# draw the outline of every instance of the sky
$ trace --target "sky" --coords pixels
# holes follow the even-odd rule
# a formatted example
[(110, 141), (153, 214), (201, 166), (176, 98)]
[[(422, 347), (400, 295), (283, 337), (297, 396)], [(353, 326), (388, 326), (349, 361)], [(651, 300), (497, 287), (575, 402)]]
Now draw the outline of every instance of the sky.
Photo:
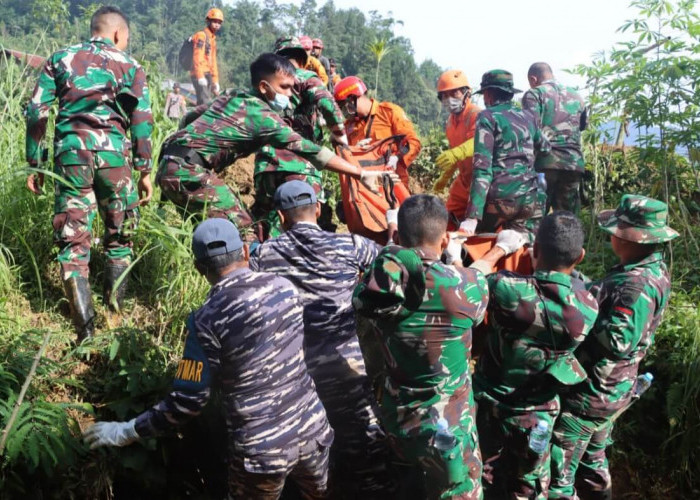
[[(394, 34), (411, 39), (417, 63), (430, 58), (446, 69), (463, 69), (473, 88), (478, 88), (482, 73), (495, 68), (506, 69), (514, 74), (516, 88), (527, 90), (527, 70), (530, 64), (537, 61), (545, 61), (551, 65), (557, 78), (565, 84), (583, 87), (586, 81), (576, 76), (567, 74), (562, 71), (581, 63), (589, 63), (594, 53), (609, 49), (624, 36), (615, 31), (627, 19), (633, 18), (637, 9), (629, 8), (629, 0), (489, 0), (477, 2), (465, 0), (334, 0), (335, 7), (344, 9), (356, 7), (365, 13), (375, 9), (382, 15), (389, 14), (405, 24), (396, 26)], [(332, 47), (326, 47), (326, 54), (332, 57)], [(317, 0), (319, 7), (326, 0)]]

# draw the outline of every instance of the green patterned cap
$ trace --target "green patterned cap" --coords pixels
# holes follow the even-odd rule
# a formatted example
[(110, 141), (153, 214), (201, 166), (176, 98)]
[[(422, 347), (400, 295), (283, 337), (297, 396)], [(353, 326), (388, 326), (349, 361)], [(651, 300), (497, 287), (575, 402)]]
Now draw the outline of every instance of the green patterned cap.
[(505, 70), (497, 69), (483, 74), (479, 90), (474, 93), (482, 93), (487, 88), (496, 88), (507, 92), (514, 93), (523, 92), (520, 90), (513, 87), (513, 74)]
[(281, 37), (276, 40), (274, 50), (276, 54), (284, 56), (292, 56), (296, 59), (299, 58), (303, 60), (305, 65), (308, 58), (308, 55), (304, 49), (298, 37), (292, 36), (287, 37)]
[(667, 242), (679, 236), (678, 232), (667, 226), (668, 208), (665, 202), (639, 195), (626, 194), (622, 197), (620, 204), (616, 210), (608, 210), (601, 212), (598, 216), (598, 223), (603, 230), (624, 240), (642, 244), (653, 244)]

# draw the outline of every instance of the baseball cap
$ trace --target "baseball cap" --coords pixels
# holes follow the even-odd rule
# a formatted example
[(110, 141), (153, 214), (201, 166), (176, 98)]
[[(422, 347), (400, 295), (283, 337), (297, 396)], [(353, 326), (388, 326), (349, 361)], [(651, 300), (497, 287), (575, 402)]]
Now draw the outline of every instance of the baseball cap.
[(317, 203), (317, 198), (313, 189), (308, 183), (298, 180), (292, 180), (285, 183), (278, 187), (274, 196), (274, 204), (276, 209), (281, 210), (286, 210)]
[(192, 241), (192, 251), (196, 260), (201, 260), (235, 251), (241, 249), (243, 245), (239, 232), (234, 224), (227, 219), (217, 218), (212, 218), (204, 221), (197, 226), (194, 231)]

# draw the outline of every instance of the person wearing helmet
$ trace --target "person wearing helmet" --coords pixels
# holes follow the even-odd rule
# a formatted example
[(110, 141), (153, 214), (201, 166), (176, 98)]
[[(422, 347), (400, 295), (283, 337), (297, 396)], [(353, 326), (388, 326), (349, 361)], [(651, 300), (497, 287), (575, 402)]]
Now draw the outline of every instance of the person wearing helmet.
[(436, 164), (444, 172), (434, 185), (434, 192), (440, 192), (445, 188), (457, 169), (459, 173), (450, 187), (448, 198), (446, 205), (450, 216), (450, 230), (455, 230), (460, 222), (464, 219), (470, 193), (472, 174), (473, 142), (477, 117), (481, 109), (471, 101), (471, 87), (465, 74), (460, 70), (450, 70), (443, 73), (437, 81), (437, 95), (443, 107), (449, 114), (446, 126), (446, 134), (450, 148), (437, 157)]
[(335, 99), (346, 117), (346, 128), (350, 145), (366, 145), (396, 135), (405, 135), (409, 146), (408, 151), (403, 154), (396, 165), (396, 172), (405, 186), (409, 186), (408, 168), (418, 155), (421, 149), (421, 143), (415, 131), (412, 123), (402, 108), (395, 104), (387, 102), (379, 102), (367, 96), (367, 87), (361, 79), (355, 76), (351, 76), (343, 79), (337, 84), (334, 90)]
[(192, 36), (193, 48), (193, 55), (192, 68), (190, 74), (197, 97), (197, 105), (208, 103), (220, 91), (217, 62), (216, 35), (220, 29), (224, 19), (222, 9), (212, 8), (207, 12), (206, 19), (207, 25), (205, 29), (196, 33)]
[(331, 58), (330, 60), (329, 58), (329, 66), (330, 68), (329, 79), (333, 86), (334, 87), (342, 78), (337, 72), (337, 64), (335, 60), (336, 59)]
[(302, 35), (299, 40), (304, 49), (307, 53), (308, 58), (305, 68), (316, 73), (323, 83), (327, 86), (329, 82), (328, 74), (323, 65), (317, 58), (312, 55), (313, 45), (312, 39), (308, 36)]
[[(321, 145), (323, 141), (323, 131), (320, 124), (319, 111), (331, 133), (331, 142), (335, 144), (349, 144), (344, 129), (344, 118), (333, 97), (315, 73), (304, 68), (308, 59), (308, 55), (297, 37), (280, 37), (275, 43), (275, 53), (288, 59), (295, 69), (295, 80), (290, 101), (290, 106), (281, 113), (282, 118), (289, 126), (303, 137)], [(332, 214), (329, 207), (325, 204), (326, 199), (322, 186), (322, 173), (299, 156), (268, 145), (261, 148), (256, 155), (254, 175), (255, 187), (255, 204), (252, 208), (254, 218), (262, 223), (263, 240), (281, 234), (281, 226), (278, 213), (274, 208), (274, 195), (277, 188), (291, 178), (305, 181), (313, 187), (317, 198), (322, 204), (322, 213), (320, 224), (324, 230), (332, 230)]]
[(312, 50), (311, 55), (320, 61), (324, 68), (329, 78), (327, 85), (329, 90), (333, 93), (333, 85), (334, 83), (331, 78), (331, 69), (329, 59), (322, 55), (324, 47), (323, 41), (319, 38), (312, 39)]

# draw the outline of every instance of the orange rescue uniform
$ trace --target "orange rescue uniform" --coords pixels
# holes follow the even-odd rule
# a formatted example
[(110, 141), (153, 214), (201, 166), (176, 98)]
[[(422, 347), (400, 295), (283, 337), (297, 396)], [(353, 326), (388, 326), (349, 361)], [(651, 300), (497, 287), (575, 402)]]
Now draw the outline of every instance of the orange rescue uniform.
[(329, 79), (326, 71), (319, 59), (313, 56), (309, 55), (307, 63), (305, 69), (315, 72), (326, 86), (328, 85)]
[(369, 115), (363, 119), (349, 120), (345, 123), (350, 145), (355, 145), (362, 140), (369, 138), (374, 142), (396, 135), (405, 135), (408, 142), (409, 149), (397, 166), (396, 172), (406, 187), (410, 184), (407, 169), (416, 158), (421, 150), (421, 143), (414, 129), (413, 125), (402, 108), (395, 104), (387, 102), (378, 102), (373, 99)]
[(207, 26), (205, 29), (194, 34), (192, 38), (193, 42), (193, 63), (190, 75), (197, 80), (204, 77), (208, 74), (210, 75), (212, 84), (217, 84), (219, 83), (216, 53), (216, 35)]
[[(466, 216), (466, 210), (469, 200), (472, 181), (473, 168), (472, 163), (474, 157), (469, 157), (457, 163), (459, 171), (457, 176), (451, 185), (446, 204), (447, 209), (450, 214), (450, 230), (455, 230)], [(475, 133), (476, 120), (481, 108), (468, 101), (460, 114), (450, 113), (446, 127), (446, 134), (450, 149), (454, 148), (473, 138)], [(453, 226), (456, 218), (456, 226)]]

